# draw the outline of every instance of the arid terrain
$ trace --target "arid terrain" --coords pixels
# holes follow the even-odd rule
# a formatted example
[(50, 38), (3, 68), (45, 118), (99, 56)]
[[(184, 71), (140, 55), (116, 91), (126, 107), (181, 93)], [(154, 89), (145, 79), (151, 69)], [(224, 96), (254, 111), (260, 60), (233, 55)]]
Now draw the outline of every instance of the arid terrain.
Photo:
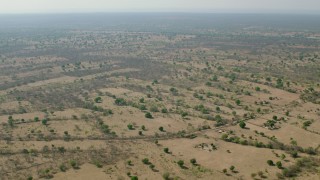
[(320, 17), (309, 16), (301, 18), (281, 16), (281, 18), (249, 15), (132, 14), (98, 14), (91, 17), (81, 15), (32, 17), (36, 15), (10, 17), (0, 16), (0, 105), (0, 180), (37, 179), (95, 180), (110, 179), (146, 179), (150, 180), (165, 179), (205, 179), (305, 179), (316, 180), (320, 178)]

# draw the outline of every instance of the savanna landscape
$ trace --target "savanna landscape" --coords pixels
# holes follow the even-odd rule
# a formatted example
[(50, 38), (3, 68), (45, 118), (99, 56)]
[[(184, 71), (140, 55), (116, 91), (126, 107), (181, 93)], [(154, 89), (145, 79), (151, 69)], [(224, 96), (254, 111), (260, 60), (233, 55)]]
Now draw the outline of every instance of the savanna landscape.
[(320, 16), (269, 15), (145, 13), (127, 14), (102, 13), (87, 15), (80, 14), (66, 15), (0, 15), (0, 180), (15, 179), (65, 179), (72, 180), (105, 179), (130, 180), (143, 179), (153, 180), (160, 179), (205, 179), (302, 179), (319, 180), (320, 173)]

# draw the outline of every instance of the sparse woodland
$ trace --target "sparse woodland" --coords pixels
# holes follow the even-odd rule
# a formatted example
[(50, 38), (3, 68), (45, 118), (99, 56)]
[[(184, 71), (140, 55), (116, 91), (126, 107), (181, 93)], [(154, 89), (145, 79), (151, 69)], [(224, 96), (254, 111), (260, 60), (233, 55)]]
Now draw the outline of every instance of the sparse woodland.
[[(81, 23), (69, 17), (64, 20), (60, 17), (51, 17), (59, 23), (55, 26), (47, 22), (39, 22), (29, 26), (19, 22), (28, 17), (13, 20), (8, 28), (0, 27), (0, 179), (64, 179), (68, 177), (90, 179), (167, 179), (318, 179), (320, 168), (320, 20), (305, 20), (305, 27), (295, 27), (299, 20), (274, 20), (260, 18), (262, 22), (244, 20), (243, 17), (213, 17), (206, 15), (173, 15), (127, 16), (119, 17), (114, 21), (106, 15), (93, 15), (89, 18), (100, 20)], [(6, 23), (2, 16), (1, 23)]]

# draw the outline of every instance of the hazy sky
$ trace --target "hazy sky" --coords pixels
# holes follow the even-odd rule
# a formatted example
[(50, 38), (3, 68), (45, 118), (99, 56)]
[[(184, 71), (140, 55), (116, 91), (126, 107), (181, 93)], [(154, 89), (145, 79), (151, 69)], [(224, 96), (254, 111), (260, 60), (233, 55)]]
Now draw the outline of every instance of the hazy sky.
[(257, 13), (261, 12), (264, 13), (268, 12), (279, 13), (315, 13), (320, 14), (320, 0), (0, 0), (0, 13), (53, 13), (57, 12), (61, 13), (72, 12), (113, 12), (117, 11), (134, 12), (178, 12), (240, 12)]

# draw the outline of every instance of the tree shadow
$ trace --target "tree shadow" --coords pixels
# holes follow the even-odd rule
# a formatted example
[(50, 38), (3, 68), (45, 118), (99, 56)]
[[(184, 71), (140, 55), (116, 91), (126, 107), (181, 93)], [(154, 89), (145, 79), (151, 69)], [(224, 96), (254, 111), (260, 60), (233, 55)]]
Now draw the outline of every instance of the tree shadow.
[(189, 168), (183, 165), (181, 166), (179, 167), (186, 170), (189, 169)]

